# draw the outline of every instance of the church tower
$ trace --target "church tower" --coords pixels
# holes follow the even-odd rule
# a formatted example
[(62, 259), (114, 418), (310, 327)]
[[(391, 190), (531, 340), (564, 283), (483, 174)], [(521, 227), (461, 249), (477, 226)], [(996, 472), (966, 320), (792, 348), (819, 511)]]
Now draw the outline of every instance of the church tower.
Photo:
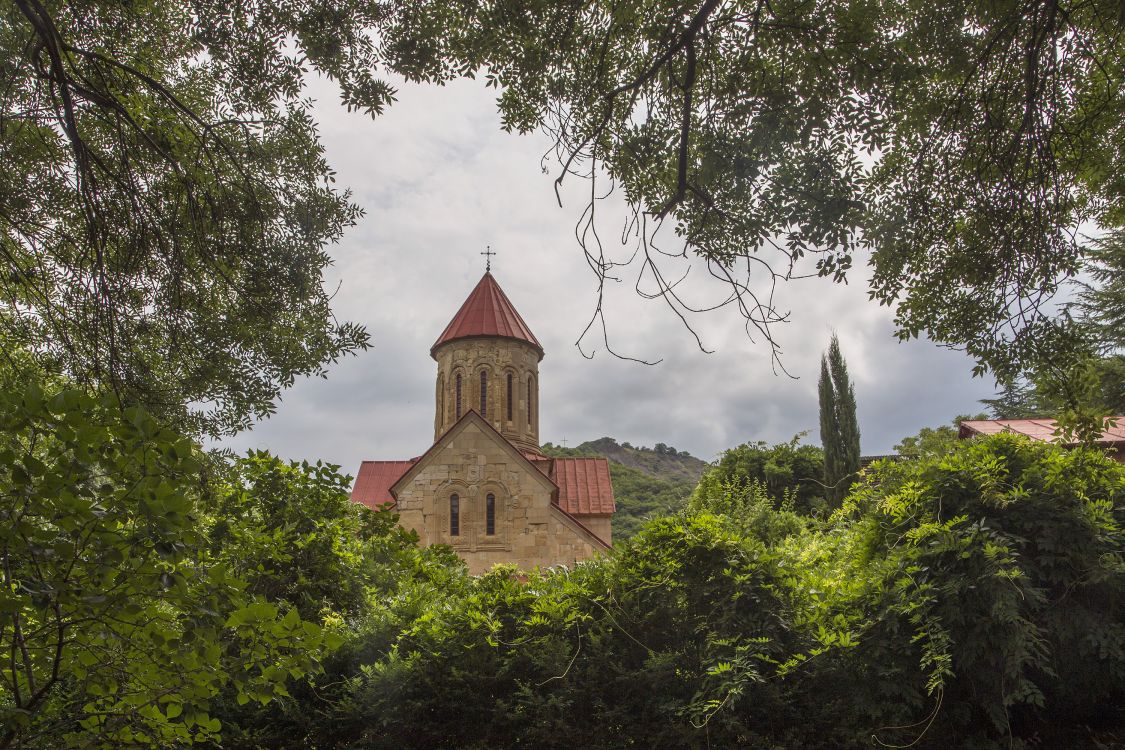
[(513, 564), (522, 570), (574, 564), (612, 549), (612, 517), (616, 509), (608, 461), (601, 457), (548, 457), (539, 448), (539, 366), (544, 350), (488, 269), (429, 351), (437, 365), (433, 444), (423, 453), (407, 460), (363, 460), (352, 491), (352, 500), (375, 509), (393, 507), (401, 525), (417, 532), (420, 545), (446, 544), (465, 560), (471, 574), (482, 574), (498, 564)]
[(486, 272), (431, 349), (430, 354), (438, 364), (434, 428), (436, 442), (469, 410), (477, 412), (501, 435), (523, 452), (539, 455), (539, 431), (538, 366), (544, 355), (544, 350), (490, 272)]

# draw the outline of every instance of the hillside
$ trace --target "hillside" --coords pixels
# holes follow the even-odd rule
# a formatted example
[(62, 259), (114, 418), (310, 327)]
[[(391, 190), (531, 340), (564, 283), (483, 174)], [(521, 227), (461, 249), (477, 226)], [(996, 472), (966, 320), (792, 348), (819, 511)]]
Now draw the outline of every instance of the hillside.
[(660, 443), (653, 448), (642, 447), (638, 448), (609, 437), (602, 437), (571, 448), (546, 443), (542, 447), (543, 453), (556, 457), (577, 457), (600, 456), (608, 459), (617, 507), (613, 522), (614, 540), (630, 538), (647, 519), (673, 512), (680, 507), (695, 487), (703, 470), (708, 465), (704, 461)]

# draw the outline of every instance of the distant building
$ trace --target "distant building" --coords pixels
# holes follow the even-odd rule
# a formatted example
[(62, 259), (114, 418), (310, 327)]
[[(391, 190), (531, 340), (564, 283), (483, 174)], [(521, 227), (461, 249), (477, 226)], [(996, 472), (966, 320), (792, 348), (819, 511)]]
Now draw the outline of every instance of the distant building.
[(605, 458), (549, 458), (539, 451), (539, 363), (545, 355), (542, 347), (490, 273), (486, 272), (429, 352), (438, 364), (435, 398), (435, 442), (421, 457), (400, 461), (363, 461), (352, 492), (352, 500), (374, 508), (390, 503), (400, 515), (400, 524), (418, 532), (423, 545), (442, 543), (451, 545), (476, 575), (499, 563), (513, 563), (524, 569), (576, 563), (612, 546), (611, 520), (616, 507), (607, 462)]
[[(1054, 434), (1057, 427), (1056, 421), (1052, 419), (997, 419), (995, 420), (965, 420), (960, 423), (959, 437), (963, 439), (981, 435), (990, 435), (1005, 432), (1020, 434), (1035, 440), (1054, 443), (1058, 441), (1058, 437)], [(1118, 426), (1105, 429), (1096, 444), (1108, 450), (1116, 460), (1125, 463), (1125, 416), (1113, 417)], [(1077, 444), (1072, 442), (1064, 445), (1072, 446)]]

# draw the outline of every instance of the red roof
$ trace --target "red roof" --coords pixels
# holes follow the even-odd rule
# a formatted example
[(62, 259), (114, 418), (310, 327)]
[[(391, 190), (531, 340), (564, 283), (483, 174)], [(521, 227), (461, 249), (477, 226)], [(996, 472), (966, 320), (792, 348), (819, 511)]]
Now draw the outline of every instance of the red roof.
[(486, 272), (431, 349), (431, 357), (439, 346), (454, 340), (473, 337), (501, 337), (524, 341), (537, 349), (541, 359), (543, 355), (542, 347), (491, 274)]
[(362, 461), (350, 499), (373, 509), (388, 503), (395, 503), (395, 499), (390, 492), (390, 488), (418, 459), (407, 461)]
[(573, 516), (594, 515), (609, 515), (615, 513), (615, 503), (607, 459), (603, 458), (554, 458), (552, 462), (549, 476), (559, 488), (558, 504), (564, 510)]
[[(1010, 420), (966, 420), (961, 422), (960, 437), (964, 438), (973, 435), (988, 435), (1006, 432), (1020, 434), (1041, 442), (1055, 442), (1058, 437), (1054, 434), (1057, 424), (1054, 419), (1012, 419)], [(1117, 421), (1117, 426), (1105, 428), (1097, 442), (1101, 444), (1125, 443), (1125, 416), (1112, 417)]]
[[(572, 516), (610, 515), (615, 512), (615, 502), (607, 460), (603, 458), (565, 458), (531, 460), (559, 488), (557, 505)], [(362, 461), (351, 495), (352, 500), (374, 509), (382, 505), (396, 502), (389, 490), (419, 459), (406, 461)]]

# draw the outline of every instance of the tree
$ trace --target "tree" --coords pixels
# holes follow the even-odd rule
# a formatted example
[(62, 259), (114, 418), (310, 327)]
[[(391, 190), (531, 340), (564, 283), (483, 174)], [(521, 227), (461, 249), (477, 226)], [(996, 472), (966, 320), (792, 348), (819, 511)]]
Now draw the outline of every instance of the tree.
[(988, 407), (993, 419), (1020, 419), (1050, 417), (1054, 409), (1054, 405), (1046, 403), (1034, 385), (1026, 379), (1018, 378), (1000, 384), (1001, 389), (993, 399), (983, 399), (979, 402)]
[[(543, 128), (556, 139), (560, 181), (569, 175), (608, 176), (630, 202), (645, 275), (678, 313), (692, 308), (676, 294), (674, 275), (659, 273), (660, 254), (650, 241), (662, 222), (674, 224), (679, 250), (696, 252), (731, 288), (730, 302), (770, 341), (770, 328), (785, 317), (771, 305), (772, 283), (809, 270), (803, 257), (816, 257), (815, 272), (840, 282), (859, 254), (871, 253), (873, 299), (895, 307), (899, 335), (962, 347), (985, 368), (1006, 376), (1035, 361), (1070, 359), (1077, 348), (1071, 327), (1050, 309), (1051, 296), (1079, 268), (1086, 249), (1074, 238), (1084, 221), (1109, 229), (1122, 225), (1121, 146), (1125, 137), (1125, 59), (1117, 1), (1011, 4), (941, 3), (753, 2), (626, 0), (609, 9), (592, 3), (396, 2), (380, 33), (387, 62), (413, 79), (435, 81), (480, 74), (497, 90), (505, 128), (522, 131)], [(602, 283), (617, 271), (594, 233), (581, 231)], [(594, 222), (591, 210), (581, 217), (585, 229)]]
[[(1087, 424), (1086, 431), (1100, 429), (1102, 417), (1125, 414), (1125, 354), (1109, 354), (1101, 357), (1090, 356), (1076, 361), (1067, 367), (1047, 365), (1026, 377), (1016, 378), (1001, 384), (1001, 391), (992, 399), (984, 399), (980, 402), (988, 406), (994, 419), (1051, 418), (1059, 416)], [(1081, 412), (1088, 413), (1084, 419), (1077, 419), (1075, 415)]]
[[(8, 272), (0, 275), (6, 327), (85, 385), (105, 386), (174, 414), (196, 403), (196, 425), (213, 432), (235, 429), (268, 410), (280, 387), (367, 342), (359, 328), (332, 321), (321, 282), (325, 244), (357, 216), (346, 195), (333, 190), (300, 87), (312, 68), (339, 82), (345, 105), (376, 115), (394, 99), (387, 72), (431, 83), (480, 74), (498, 90), (502, 123), (510, 130), (544, 129), (556, 138), (560, 175), (606, 176), (624, 188), (647, 274), (677, 313), (689, 310), (661, 269), (651, 235), (663, 222), (732, 289), (730, 303), (772, 343), (771, 328), (787, 317), (770, 302), (773, 283), (810, 271), (841, 282), (859, 254), (871, 254), (873, 299), (895, 307), (899, 334), (961, 347), (1004, 378), (1044, 360), (1068, 361), (1076, 355), (1070, 327), (1046, 303), (1087, 253), (1073, 230), (1089, 221), (1109, 231), (1121, 227), (1122, 50), (1115, 0), (1014, 5), (891, 3), (624, 0), (607, 9), (583, 2), (332, 1), (313, 5), (293, 0), (122, 4), (18, 0), (6, 9), (0, 46), (12, 82), (2, 95), (0, 242)], [(600, 246), (589, 245), (593, 268), (604, 285), (616, 265)]]
[(374, 512), (349, 500), (351, 477), (339, 474), (338, 467), (318, 462), (286, 462), (259, 450), (230, 462), (214, 481), (215, 503), (202, 528), (211, 557), (245, 583), (245, 592), (298, 612), (305, 621), (320, 622), (340, 641), (339, 647), (318, 653), (319, 670), (288, 674), (284, 693), (267, 702), (239, 700), (238, 692), (229, 686), (215, 702), (211, 714), (222, 721), (222, 747), (304, 748), (333, 746), (327, 740), (338, 732), (335, 722), (325, 720), (325, 712), (347, 695), (347, 682), (361, 665), (384, 656), (392, 643), (434, 599), (448, 596), (467, 583), (467, 569), (450, 548), (440, 545), (419, 549), (417, 533), (399, 526), (397, 515), (388, 511)]
[(854, 393), (840, 349), (837, 336), (833, 333), (827, 355), (822, 356), (820, 377), (818, 388), (820, 407), (820, 431), (824, 454), (824, 480), (829, 498), (838, 504), (846, 494), (860, 467), (860, 438)]
[(989, 419), (987, 414), (979, 414), (974, 416), (966, 415), (960, 415), (953, 420), (952, 425), (944, 425), (934, 428), (922, 428), (917, 435), (905, 437), (893, 447), (897, 454), (906, 458), (929, 458), (944, 455), (955, 449), (959, 443), (960, 423), (966, 420)]
[(824, 485), (825, 463), (823, 450), (817, 446), (799, 444), (803, 433), (795, 436), (791, 441), (770, 446), (764, 442), (748, 443), (724, 451), (715, 464), (705, 472), (693, 494), (693, 502), (706, 498), (720, 497), (727, 491), (733, 492), (755, 484), (759, 484), (776, 509), (787, 503), (796, 511), (807, 514), (823, 508), (825, 491)]
[(1125, 720), (1125, 634), (1120, 627), (1125, 589), (1120, 570), (1124, 466), (1095, 451), (1063, 449), (1010, 434), (973, 440), (911, 461), (882, 462), (866, 473), (840, 510), (821, 522), (776, 508), (761, 482), (720, 487), (672, 517), (656, 519), (607, 557), (563, 569), (521, 575), (502, 567), (440, 595), (372, 662), (353, 668), (345, 699), (336, 704), (309, 745), (320, 748), (505, 747), (529, 744), (542, 748), (693, 747), (829, 747), (859, 750), (877, 744), (924, 748), (1020, 746), (1091, 747), (1118, 745)]
[[(876, 613), (862, 645), (853, 653), (870, 683), (847, 691), (851, 705), (893, 700), (913, 685), (917, 695), (907, 699), (931, 722), (880, 730), (882, 744), (906, 744), (926, 737), (926, 747), (965, 745), (971, 736), (1013, 739), (1035, 736), (1046, 747), (1096, 746), (1089, 727), (1118, 738), (1125, 716), (1120, 710), (1105, 711), (1125, 698), (1125, 634), (1122, 630), (1122, 577), (1112, 570), (1121, 551), (1125, 468), (1099, 451), (1070, 450), (1007, 433), (958, 443), (950, 450), (910, 461), (884, 462), (855, 488), (839, 518), (844, 536), (854, 533), (839, 557), (838, 579), (866, 578)], [(922, 671), (902, 670), (908, 659)], [(896, 687), (888, 683), (910, 674)]]
[[(123, 412), (112, 398), (96, 399), (73, 388), (44, 389), (31, 369), (20, 374), (31, 382), (0, 387), (0, 641), (5, 667), (0, 673), (0, 748), (131, 747), (187, 745), (217, 737), (222, 725), (211, 713), (211, 701), (225, 688), (243, 702), (284, 695), (287, 677), (315, 671), (331, 640), (314, 621), (302, 620), (296, 608), (249, 593), (230, 565), (207, 553), (201, 529), (206, 505), (205, 458), (194, 444), (135, 406)], [(263, 537), (244, 529), (244, 544), (262, 544)]]
[(1083, 288), (1076, 305), (1082, 323), (1100, 352), (1111, 352), (1125, 350), (1125, 228), (1119, 228), (1093, 242), (1087, 267), (1093, 282)]
[(1117, 229), (1093, 241), (1084, 266), (1090, 281), (1082, 284), (1077, 300), (1068, 309), (1076, 314), (1078, 328), (1088, 347), (1087, 353), (1070, 361), (1057, 362), (1045, 361), (1020, 376), (1000, 381), (1001, 389), (996, 398), (982, 400), (996, 418), (1009, 419), (1059, 416), (1078, 431), (1091, 436), (1103, 428), (1102, 418), (1125, 413), (1125, 296), (1125, 230)]
[(166, 2), (73, 4), (43, 0), (17, 0), (4, 7), (0, 46), (7, 82), (0, 95), (0, 253), (6, 268), (0, 275), (0, 329), (11, 342), (37, 354), (45, 365), (90, 391), (113, 391), (125, 404), (139, 404), (187, 429), (216, 435), (236, 430), (271, 412), (278, 393), (298, 376), (324, 373), (324, 364), (367, 344), (362, 328), (333, 319), (321, 276), (330, 259), (323, 249), (359, 216), (346, 194), (336, 190), (299, 85), (302, 63), (275, 64), (279, 49), (234, 51), (200, 25), (211, 10)]

